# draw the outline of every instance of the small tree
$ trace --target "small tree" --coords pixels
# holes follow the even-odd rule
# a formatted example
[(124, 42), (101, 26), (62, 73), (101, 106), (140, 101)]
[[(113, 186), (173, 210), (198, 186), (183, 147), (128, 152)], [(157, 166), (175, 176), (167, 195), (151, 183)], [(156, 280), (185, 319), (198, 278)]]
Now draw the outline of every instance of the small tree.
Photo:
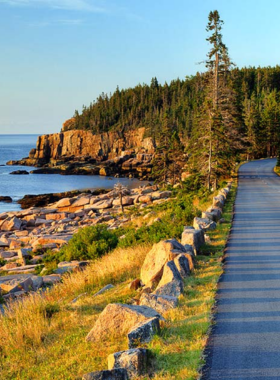
[(128, 192), (128, 191), (127, 187), (123, 185), (119, 182), (117, 182), (114, 186), (114, 193), (119, 197), (121, 209), (123, 213), (124, 212), (123, 203), (123, 196), (127, 194)]

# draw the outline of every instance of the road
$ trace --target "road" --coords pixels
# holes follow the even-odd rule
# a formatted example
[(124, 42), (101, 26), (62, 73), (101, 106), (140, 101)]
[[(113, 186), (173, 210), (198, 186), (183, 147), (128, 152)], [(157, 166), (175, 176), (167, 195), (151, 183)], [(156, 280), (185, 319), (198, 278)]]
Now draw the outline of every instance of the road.
[(280, 178), (273, 171), (276, 162), (275, 158), (247, 163), (240, 168), (238, 191), (235, 206), (235, 214), (226, 254), (225, 271), (219, 283), (217, 298), (217, 313), (215, 317), (215, 323), (208, 344), (206, 370), (202, 380), (253, 380), (273, 380), (280, 379)]

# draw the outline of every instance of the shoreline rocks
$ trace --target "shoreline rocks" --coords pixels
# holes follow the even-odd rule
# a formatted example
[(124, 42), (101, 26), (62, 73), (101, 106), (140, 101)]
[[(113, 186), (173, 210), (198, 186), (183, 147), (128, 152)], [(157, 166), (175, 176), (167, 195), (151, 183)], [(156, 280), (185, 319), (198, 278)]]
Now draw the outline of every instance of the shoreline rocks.
[[(34, 274), (40, 273), (44, 278), (44, 264), (46, 255), (50, 254), (49, 250), (56, 254), (62, 246), (68, 242), (81, 228), (102, 223), (106, 224), (108, 229), (115, 229), (124, 225), (129, 221), (130, 217), (123, 218), (118, 197), (114, 191), (101, 189), (93, 192), (70, 192), (55, 194), (49, 194), (37, 196), (27, 196), (25, 205), (37, 205), (17, 211), (0, 213), (0, 271), (4, 280), (5, 275)], [(168, 201), (170, 193), (158, 191), (158, 186), (145, 186), (129, 190), (124, 198), (124, 208), (137, 207), (140, 211), (142, 207), (139, 201), (139, 197), (148, 194), (155, 199), (152, 203)], [(46, 278), (45, 285), (52, 284), (60, 280), (65, 273), (82, 270), (89, 263), (80, 261), (60, 262), (57, 267), (52, 269), (53, 275)], [(28, 292), (24, 290), (20, 293), (15, 292), (15, 297), (21, 297)], [(51, 200), (56, 202), (49, 204)], [(44, 206), (36, 206), (43, 203)]]
[[(78, 195), (86, 193), (84, 192), (86, 191), (72, 190), (74, 191), (70, 191), (59, 193), (40, 194), (36, 195), (26, 195), (21, 199), (16, 202), (21, 205), (22, 209), (26, 209), (32, 207), (42, 207), (47, 206), (50, 204), (66, 198), (72, 198)], [(90, 191), (87, 192), (93, 195), (106, 194), (109, 190), (102, 189), (98, 189), (92, 192)]]

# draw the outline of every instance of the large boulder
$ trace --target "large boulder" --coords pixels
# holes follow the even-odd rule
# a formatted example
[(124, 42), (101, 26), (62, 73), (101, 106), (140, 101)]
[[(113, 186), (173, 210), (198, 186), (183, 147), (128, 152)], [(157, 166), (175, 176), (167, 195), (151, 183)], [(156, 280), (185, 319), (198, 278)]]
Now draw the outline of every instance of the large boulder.
[(137, 347), (142, 344), (150, 342), (154, 336), (154, 335), (159, 334), (160, 330), (159, 317), (155, 317), (148, 320), (139, 323), (130, 330), (128, 334), (128, 345), (130, 349), (133, 348)]
[(169, 261), (172, 260), (179, 254), (186, 251), (182, 244), (180, 244), (176, 239), (172, 239), (168, 240), (165, 240), (153, 245), (152, 249), (147, 255), (141, 269), (141, 274), (140, 276), (143, 283), (147, 284), (154, 281), (159, 281), (161, 277), (163, 270), (164, 265)]
[(175, 297), (179, 297), (183, 292), (184, 286), (182, 278), (174, 262), (175, 261), (167, 261), (169, 262), (165, 264), (163, 271), (162, 277), (155, 291), (155, 294), (160, 295), (165, 295)]
[(21, 275), (12, 275), (4, 276), (0, 277), (0, 289), (1, 289), (5, 292), (10, 293), (14, 293), (22, 290), (26, 292), (33, 290), (33, 284), (32, 277), (33, 276), (29, 275), (19, 274)]
[(137, 324), (146, 321), (151, 318), (156, 317), (163, 319), (159, 313), (149, 307), (143, 306), (120, 304), (108, 304), (100, 315), (94, 326), (87, 336), (85, 341), (100, 341), (111, 335), (115, 335), (118, 336), (127, 334), (129, 330)]
[(7, 217), (9, 218), (5, 219), (1, 225), (1, 230), (4, 231), (11, 231), (20, 230), (22, 223), (22, 221), (16, 217)]
[(111, 208), (113, 203), (113, 200), (111, 199), (105, 199), (103, 200), (102, 200), (92, 205), (92, 209), (104, 209)]
[[(210, 206), (206, 211), (206, 213), (209, 213), (211, 214), (210, 218), (207, 214), (205, 214), (205, 218), (206, 217), (213, 220), (213, 221), (218, 222), (219, 220), (222, 216), (222, 209), (219, 207)], [(202, 217), (204, 217), (203, 213), (202, 212)]]
[(82, 380), (129, 380), (129, 378), (127, 372), (125, 368), (118, 368), (118, 369), (99, 371), (92, 372), (84, 375), (83, 374)]
[(198, 254), (201, 247), (205, 242), (204, 234), (203, 230), (195, 230), (194, 228), (190, 227), (187, 226), (182, 233), (181, 241), (182, 245), (183, 245), (187, 244), (192, 246), (195, 254), (196, 255)]
[(216, 229), (216, 224), (214, 221), (207, 218), (203, 218), (195, 217), (193, 223), (193, 227), (197, 230), (202, 230), (205, 232), (209, 230), (213, 230)]
[(136, 348), (125, 351), (117, 352), (112, 354), (108, 356), (108, 368), (109, 370), (121, 368), (126, 368), (129, 378), (133, 378), (141, 376), (146, 374), (148, 367), (148, 351), (143, 348)]
[(72, 207), (81, 207), (90, 203), (90, 197), (88, 196), (84, 196), (77, 198), (72, 205)]
[[(123, 206), (132, 205), (134, 200), (132, 197), (128, 196), (124, 196), (123, 198), (122, 196), (122, 204)], [(118, 198), (113, 200), (113, 206), (120, 206), (120, 199)]]
[(163, 313), (178, 306), (178, 298), (176, 297), (164, 295), (157, 295), (152, 293), (148, 294), (149, 293), (143, 293), (141, 296), (140, 301), (140, 305), (144, 305), (150, 307), (154, 309), (160, 313)]
[(60, 200), (54, 205), (58, 208), (66, 207), (71, 206), (72, 202), (73, 204), (74, 199), (72, 198), (64, 198)]

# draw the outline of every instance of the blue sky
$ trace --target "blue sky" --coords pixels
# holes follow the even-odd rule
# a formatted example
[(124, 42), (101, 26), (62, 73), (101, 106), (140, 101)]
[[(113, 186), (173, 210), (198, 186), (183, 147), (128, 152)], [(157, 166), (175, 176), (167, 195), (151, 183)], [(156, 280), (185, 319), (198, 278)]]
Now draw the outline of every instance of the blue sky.
[(280, 63), (280, 25), (279, 20), (280, 4), (278, 0), (192, 0), (0, 0), (0, 133), (50, 133), (59, 131), (63, 122), (74, 114), (75, 109), (81, 110), (83, 104), (87, 105), (103, 91), (109, 93), (114, 91), (117, 85), (121, 88), (131, 87), (139, 83), (149, 83), (152, 77), (156, 76), (161, 83), (194, 74), (198, 71), (203, 71), (203, 67), (197, 63), (204, 60), (209, 47), (205, 39), (207, 35), (205, 30), (209, 11), (217, 9), (225, 23), (223, 30), (224, 41), (228, 47), (231, 58), (239, 67), (248, 66), (273, 66)]

